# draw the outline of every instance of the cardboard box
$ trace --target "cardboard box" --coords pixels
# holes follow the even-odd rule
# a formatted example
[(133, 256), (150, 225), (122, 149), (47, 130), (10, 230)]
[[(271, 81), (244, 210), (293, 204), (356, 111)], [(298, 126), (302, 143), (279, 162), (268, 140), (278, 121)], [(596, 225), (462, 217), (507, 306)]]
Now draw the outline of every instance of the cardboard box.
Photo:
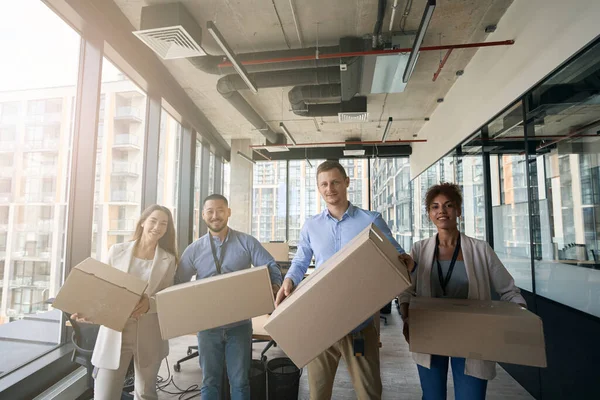
[(95, 323), (100, 324), (117, 331), (122, 331), (128, 319), (139, 301), (147, 286), (147, 282), (141, 280), (134, 276), (91, 258), (88, 258), (72, 269), (53, 303), (53, 307), (72, 314), (79, 313)]
[(289, 262), (289, 245), (286, 243), (260, 243), (273, 257), (277, 261), (282, 261)]
[(399, 260), (397, 250), (376, 226), (370, 225), (302, 282), (288, 298), (283, 301), (271, 316), (264, 328), (297, 366), (301, 368), (373, 315), (381, 308), (410, 285), (410, 277), (405, 265)]
[(410, 351), (414, 352), (476, 359), (541, 367), (546, 367), (545, 343), (541, 318), (517, 304), (508, 302), (415, 297), (411, 301), (409, 311)]
[(270, 313), (274, 310), (274, 301), (268, 267), (262, 266), (185, 283), (162, 290), (156, 294), (156, 303), (162, 338), (168, 339), (225, 325)]

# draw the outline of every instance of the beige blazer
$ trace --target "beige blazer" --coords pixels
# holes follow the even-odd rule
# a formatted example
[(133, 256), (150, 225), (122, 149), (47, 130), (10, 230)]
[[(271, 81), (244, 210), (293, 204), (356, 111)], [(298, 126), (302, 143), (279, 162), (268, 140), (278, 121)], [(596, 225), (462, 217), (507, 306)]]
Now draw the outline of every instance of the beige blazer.
[[(173, 285), (176, 268), (175, 257), (161, 248), (157, 247), (147, 288), (145, 292), (150, 298), (150, 310), (138, 319), (137, 354), (140, 365), (145, 367), (162, 360), (169, 353), (168, 341), (163, 341), (161, 337), (154, 296), (158, 291)], [(122, 333), (101, 325), (92, 357), (92, 364), (99, 368), (115, 370), (119, 367), (122, 339)], [(134, 242), (125, 242), (111, 246), (106, 263), (127, 273), (133, 257)]]
[[(461, 247), (469, 284), (468, 299), (490, 300), (492, 287), (500, 296), (502, 301), (508, 301), (526, 305), (525, 301), (510, 274), (506, 269), (494, 251), (487, 242), (469, 237), (461, 233)], [(425, 297), (431, 297), (431, 270), (433, 265), (436, 242), (436, 236), (419, 241), (413, 245), (411, 255), (418, 265), (412, 285), (399, 296), (399, 303), (410, 303), (412, 297), (416, 296)], [(465, 374), (482, 379), (491, 380), (496, 376), (495, 362), (467, 359), (465, 365)], [(416, 363), (430, 369), (431, 355), (418, 353), (412, 353)]]

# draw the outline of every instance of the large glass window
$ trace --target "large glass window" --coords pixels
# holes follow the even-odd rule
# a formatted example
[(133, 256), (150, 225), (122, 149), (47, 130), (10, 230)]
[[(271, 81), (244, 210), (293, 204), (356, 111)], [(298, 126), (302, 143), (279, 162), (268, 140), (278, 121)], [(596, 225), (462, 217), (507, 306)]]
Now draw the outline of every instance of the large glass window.
[(596, 316), (600, 317), (600, 139), (598, 135), (600, 128), (600, 97), (596, 91), (589, 92), (589, 82), (595, 82), (600, 71), (600, 44), (597, 44), (534, 91), (528, 119), (534, 121), (533, 134), (529, 139), (535, 144), (536, 154), (532, 156), (530, 164), (530, 182), (533, 192), (532, 199), (533, 203), (532, 228), (534, 239), (534, 261), (536, 285), (536, 293), (543, 296)]
[(23, 0), (16, 2), (0, 2), (0, 63), (2, 71), (0, 79), (0, 332), (1, 376), (54, 348), (60, 341), (60, 310), (51, 310), (46, 301), (56, 295), (61, 284), (64, 268), (67, 207), (75, 97), (78, 74), (80, 36), (39, 0)]
[(296, 245), (300, 237), (300, 232), (305, 220), (321, 212), (325, 206), (321, 198), (317, 188), (316, 173), (318, 165), (326, 160), (311, 160), (310, 163), (305, 160), (293, 160), (289, 162), (289, 179), (288, 186), (289, 206), (287, 223), (289, 232), (288, 242), (292, 245)]
[(161, 115), (158, 168), (157, 195), (157, 204), (164, 206), (171, 210), (175, 224), (177, 220), (177, 207), (179, 184), (179, 170), (181, 130), (181, 124), (165, 110), (163, 108)]
[(215, 186), (214, 175), (215, 177), (214, 171), (215, 173), (215, 157), (213, 153), (209, 151), (209, 162), (208, 183), (208, 195), (210, 195), (214, 193)]
[(369, 195), (368, 172), (368, 160), (364, 159), (341, 159), (340, 163), (346, 170), (346, 172), (350, 180), (350, 184), (348, 190), (348, 200), (354, 205), (361, 208), (368, 209), (369, 207)]
[(196, 141), (195, 162), (194, 185), (194, 201), (193, 224), (193, 237), (195, 241), (197, 239), (205, 233), (200, 231), (201, 212), (202, 204), (203, 199), (201, 198), (202, 194), (201, 192), (202, 174), (201, 166), (202, 164), (202, 149), (203, 147), (201, 142), (198, 140)]
[(380, 212), (383, 218), (387, 223), (394, 237), (403, 248), (410, 252), (413, 241), (413, 202), (411, 194), (410, 169), (409, 158), (376, 158), (371, 161), (372, 210)]
[[(518, 287), (532, 291), (529, 211), (527, 181), (527, 159), (524, 153), (524, 130), (522, 122), (522, 103), (518, 102), (489, 124), (489, 140), (497, 144), (495, 154), (490, 155), (490, 163), (494, 248), (499, 257), (514, 278)], [(516, 150), (506, 145), (506, 138), (520, 141), (523, 150)]]
[(143, 151), (145, 130), (146, 94), (108, 60), (104, 57), (102, 73), (101, 98), (98, 128), (92, 247), (92, 257), (105, 260), (110, 246), (130, 240), (141, 212), (142, 173), (143, 165)]
[(286, 190), (287, 186), (286, 177), (286, 161), (261, 161), (257, 162), (253, 170), (253, 192), (252, 235), (262, 242), (277, 241), (286, 241)]

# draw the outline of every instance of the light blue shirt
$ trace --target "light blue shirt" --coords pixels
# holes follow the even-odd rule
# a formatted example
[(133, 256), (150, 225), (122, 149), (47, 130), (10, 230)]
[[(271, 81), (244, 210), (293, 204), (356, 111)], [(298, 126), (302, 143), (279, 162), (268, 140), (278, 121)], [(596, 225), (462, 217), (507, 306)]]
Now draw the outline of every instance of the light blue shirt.
[[(182, 255), (175, 279), (176, 284), (187, 282), (195, 275), (197, 280), (218, 275), (209, 240), (214, 240), (217, 259), (221, 260), (222, 249), (225, 243), (225, 252), (223, 256), (221, 268), (222, 274), (248, 269), (251, 265), (258, 266), (266, 265), (268, 267), (272, 284), (282, 285), (282, 276), (280, 268), (271, 255), (260, 243), (254, 236), (230, 229), (224, 242), (208, 233), (189, 245)], [(250, 321), (240, 321), (242, 322), (225, 326), (222, 328), (230, 328)]]
[[(405, 252), (393, 236), (389, 228), (380, 213), (366, 210), (356, 207), (349, 203), (349, 207), (339, 221), (326, 210), (306, 221), (302, 228), (297, 251), (286, 277), (291, 279), (296, 287), (301, 282), (314, 254), (316, 269), (320, 266), (368, 226), (372, 223), (378, 227), (396, 248), (400, 254)], [(371, 322), (370, 318), (352, 332), (360, 331)]]

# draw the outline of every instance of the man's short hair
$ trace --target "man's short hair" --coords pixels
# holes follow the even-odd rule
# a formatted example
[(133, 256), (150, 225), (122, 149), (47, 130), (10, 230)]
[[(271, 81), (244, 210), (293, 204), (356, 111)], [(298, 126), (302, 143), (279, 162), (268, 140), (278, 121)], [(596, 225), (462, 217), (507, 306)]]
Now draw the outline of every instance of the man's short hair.
[(329, 170), (337, 169), (342, 175), (345, 180), (347, 178), (347, 174), (344, 167), (337, 161), (333, 160), (329, 160), (320, 164), (317, 169), (317, 178), (318, 180), (318, 175), (322, 172), (331, 171)]
[(211, 194), (204, 199), (203, 204), (203, 209), (207, 201), (214, 200), (222, 200), (228, 207), (228, 201), (226, 197), (220, 194)]

